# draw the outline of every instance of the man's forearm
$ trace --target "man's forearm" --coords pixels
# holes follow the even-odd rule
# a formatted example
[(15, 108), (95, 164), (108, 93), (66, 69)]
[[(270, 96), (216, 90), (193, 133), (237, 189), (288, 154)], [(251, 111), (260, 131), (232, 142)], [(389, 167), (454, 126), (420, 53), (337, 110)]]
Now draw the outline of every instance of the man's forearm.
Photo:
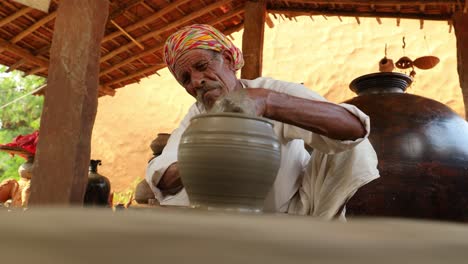
[[(342, 140), (354, 140), (365, 136), (366, 132), (365, 128), (358, 118), (339, 105), (328, 102), (305, 99), (264, 89), (260, 89), (264, 91), (257, 91), (265, 96), (263, 116), (274, 120), (300, 127), (307, 130), (326, 136), (333, 139)], [(257, 89), (250, 89), (255, 93)]]

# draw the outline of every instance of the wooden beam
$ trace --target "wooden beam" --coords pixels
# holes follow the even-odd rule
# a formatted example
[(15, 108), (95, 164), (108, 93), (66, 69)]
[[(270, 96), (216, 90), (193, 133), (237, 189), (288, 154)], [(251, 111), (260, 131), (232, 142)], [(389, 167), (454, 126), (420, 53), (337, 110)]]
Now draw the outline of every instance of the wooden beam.
[(19, 60), (14, 63), (15, 64), (10, 65), (6, 71), (7, 73), (17, 69), (18, 68), (26, 62), (27, 61), (23, 58)]
[(2, 27), (7, 24), (16, 19), (24, 15), (33, 10), (33, 9), (29, 7), (25, 7), (9, 16), (4, 18), (1, 20), (0, 21), (0, 27)]
[[(134, 55), (133, 56), (110, 67), (101, 71), (100, 76), (103, 76), (117, 69), (126, 65), (127, 64), (140, 58), (151, 54), (160, 51), (164, 45), (163, 41), (156, 46)], [(243, 8), (239, 7), (225, 14), (207, 22), (209, 24), (213, 26), (226, 20), (234, 16), (242, 14), (245, 10)], [(180, 21), (167, 25), (166, 27), (168, 30), (178, 25)], [(39, 67), (32, 70), (32, 71), (36, 71), (40, 69)], [(46, 47), (42, 48), (45, 52)]]
[(438, 21), (446, 21), (451, 19), (451, 14), (439, 14), (435, 15), (421, 14), (407, 14), (403, 13), (383, 12), (369, 12), (347, 11), (339, 11), (325, 10), (321, 11), (313, 9), (301, 8), (294, 9), (272, 8), (268, 8), (267, 12), (275, 14), (287, 14), (290, 16), (305, 16), (318, 15), (335, 16), (358, 17), (372, 17), (389, 18), (412, 19), (420, 19)]
[(414, 1), (396, 0), (288, 0), (288, 2), (293, 3), (299, 3), (308, 4), (306, 3), (315, 4), (328, 4), (332, 5), (333, 4), (362, 5), (420, 5), (447, 5), (456, 4), (459, 0), (418, 0)]
[(99, 86), (99, 93), (106, 95), (114, 96), (116, 92), (115, 89), (111, 88), (107, 86)]
[(36, 68), (35, 68), (25, 73), (27, 74), (25, 74), (26, 76), (30, 75), (34, 75), (40, 72), (42, 72), (48, 70), (48, 68), (46, 67), (38, 67)]
[[(64, 0), (59, 4), (51, 50), (47, 94), (44, 104), (40, 128), (41, 135), (38, 144), (34, 164), (33, 172), (35, 176), (31, 181), (31, 187), (30, 206), (48, 206), (81, 205), (85, 194), (90, 156), (91, 134), (97, 110), (99, 61), (101, 41), (103, 36), (109, 9), (109, 0)], [(69, 29), (73, 24), (73, 30)]]
[(241, 71), (241, 78), (246, 79), (254, 79), (262, 76), (262, 71), (263, 51), (265, 19), (266, 13), (266, 0), (260, 0), (256, 1), (247, 1), (245, 5), (245, 14), (244, 29), (242, 41), (242, 48), (245, 64)]
[[(129, 9), (137, 4), (138, 4), (145, 0), (134, 0), (127, 3), (111, 13), (109, 16), (108, 20), (111, 20), (117, 17), (125, 12)], [(46, 45), (37, 51), (37, 55), (43, 54), (44, 53), (50, 50), (50, 45)]]
[(12, 43), (16, 43), (39, 28), (50, 21), (50, 20), (55, 19), (55, 18), (57, 14), (56, 10), (45, 17), (36, 22), (31, 26), (14, 37), (9, 41)]
[(268, 12), (265, 16), (265, 19), (267, 20), (265, 20), (268, 27), (270, 28), (274, 28), (274, 24), (270, 17), (269, 16)]
[[(197, 10), (161, 28), (138, 37), (135, 39), (139, 42), (142, 42), (146, 40), (157, 36), (162, 33), (173, 29), (184, 24), (189, 22), (198, 17), (205, 15), (205, 14), (214, 10), (232, 1), (230, 0), (219, 0), (207, 6), (200, 10)], [(101, 57), (101, 62), (106, 61), (118, 54), (132, 47), (135, 44), (132, 42), (130, 42), (108, 53)]]
[[(107, 95), (114, 96), (116, 93), (115, 89), (113, 89), (109, 87), (103, 86), (99, 86), (99, 90), (98, 91), (100, 95)], [(32, 94), (34, 95), (45, 95), (47, 89), (47, 84), (45, 84), (43, 85)]]
[(465, 119), (468, 119), (468, 13), (460, 12), (454, 13), (453, 21), (453, 25), (455, 32), (456, 37), (457, 53), (457, 70), (458, 70), (460, 86), (462, 91), (463, 99), (465, 107)]
[[(147, 50), (143, 52), (139, 53), (108, 68), (101, 71), (100, 76), (102, 76), (130, 63), (140, 58), (162, 50), (164, 46), (164, 40), (154, 47)], [(236, 16), (244, 12), (244, 8), (238, 8), (236, 9), (231, 11), (225, 14), (207, 22), (207, 24), (214, 26), (217, 24), (222, 22), (234, 16)]]
[(126, 12), (129, 9), (141, 3), (142, 2), (144, 2), (144, 0), (132, 0), (127, 3), (122, 5), (119, 5), (118, 8), (117, 8), (110, 13), (108, 19), (109, 21), (112, 20)]
[[(191, 0), (178, 0), (173, 2), (167, 6), (153, 14), (127, 27), (123, 27), (126, 32), (130, 32), (155, 20), (162, 17), (163, 16), (172, 11), (179, 6), (186, 3), (190, 1)], [(119, 36), (123, 34), (121, 31), (116, 31), (114, 32), (109, 34), (104, 37), (103, 42), (105, 42), (109, 40)]]
[(113, 79), (113, 80), (102, 85), (105, 86), (109, 86), (113, 84), (117, 84), (123, 82), (127, 80), (132, 79), (145, 74), (148, 72), (155, 71), (159, 70), (165, 67), (166, 65), (162, 63), (163, 64), (154, 65), (152, 66), (133, 73), (117, 79)]
[(3, 49), (11, 52), (29, 61), (34, 64), (38, 65), (42, 67), (48, 67), (49, 63), (48, 61), (35, 56), (29, 52), (29, 51), (9, 42), (5, 40), (0, 39), (0, 50)]

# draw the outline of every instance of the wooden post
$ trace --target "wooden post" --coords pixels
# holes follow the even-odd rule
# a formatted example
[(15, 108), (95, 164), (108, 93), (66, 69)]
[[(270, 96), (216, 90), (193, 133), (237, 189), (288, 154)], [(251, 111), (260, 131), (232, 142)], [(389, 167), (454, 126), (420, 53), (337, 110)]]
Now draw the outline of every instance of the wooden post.
[(458, 12), (453, 17), (453, 24), (455, 32), (457, 45), (457, 66), (459, 77), (460, 86), (462, 90), (462, 92), (465, 108), (465, 119), (468, 120), (468, 13)]
[(82, 204), (84, 195), (86, 189), (90, 152), (91, 135), (97, 109), (99, 61), (100, 57), (100, 44), (103, 37), (108, 14), (109, 4), (108, 0), (62, 0), (59, 4), (51, 49), (47, 94), (45, 99), (41, 122), (39, 140), (34, 164), (31, 188), (30, 205), (59, 205)]
[(245, 64), (241, 71), (241, 78), (246, 79), (254, 79), (262, 75), (263, 46), (264, 38), (264, 30), (266, 11), (266, 0), (260, 0), (256, 1), (248, 0), (245, 5), (245, 16), (243, 37), (242, 44), (242, 48)]

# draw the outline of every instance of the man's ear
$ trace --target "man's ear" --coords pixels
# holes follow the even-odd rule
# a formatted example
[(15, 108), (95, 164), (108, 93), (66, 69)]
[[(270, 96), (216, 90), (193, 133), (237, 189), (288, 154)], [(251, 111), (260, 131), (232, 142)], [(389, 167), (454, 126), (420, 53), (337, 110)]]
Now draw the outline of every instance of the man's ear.
[(236, 71), (233, 59), (230, 52), (226, 50), (223, 50), (221, 54), (223, 56), (224, 62), (228, 65), (230, 70)]

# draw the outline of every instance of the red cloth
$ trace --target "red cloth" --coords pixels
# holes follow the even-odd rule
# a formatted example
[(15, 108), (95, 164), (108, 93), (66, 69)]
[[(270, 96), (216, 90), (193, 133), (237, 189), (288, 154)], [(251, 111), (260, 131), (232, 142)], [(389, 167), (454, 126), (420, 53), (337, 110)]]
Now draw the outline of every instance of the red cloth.
[(36, 131), (32, 133), (27, 135), (19, 135), (10, 143), (3, 145), (0, 144), (0, 146), (17, 147), (22, 149), (33, 155), (35, 155), (36, 151), (36, 148), (38, 140), (39, 133), (40, 132)]

